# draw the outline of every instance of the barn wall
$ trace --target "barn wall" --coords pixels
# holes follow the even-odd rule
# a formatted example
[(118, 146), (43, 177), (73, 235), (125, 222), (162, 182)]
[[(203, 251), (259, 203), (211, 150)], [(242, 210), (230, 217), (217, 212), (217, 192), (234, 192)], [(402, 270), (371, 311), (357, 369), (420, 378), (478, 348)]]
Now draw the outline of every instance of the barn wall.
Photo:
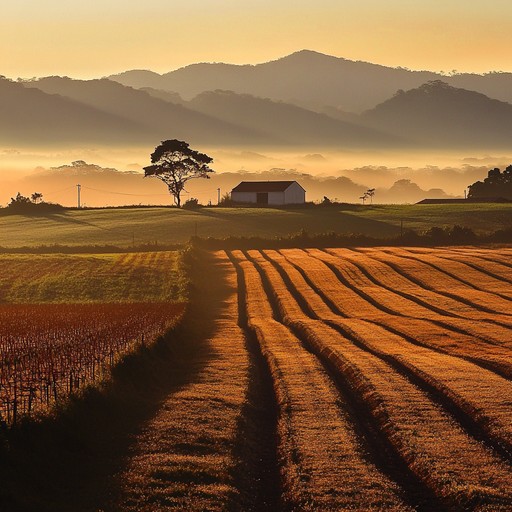
[(284, 198), (285, 204), (300, 204), (305, 203), (305, 192), (302, 187), (296, 183), (294, 183), (288, 187), (284, 193)]
[(257, 197), (255, 192), (232, 192), (231, 194), (231, 198), (234, 202), (247, 203), (256, 203)]
[(285, 193), (283, 192), (269, 192), (268, 195), (268, 204), (271, 205), (281, 205), (285, 204)]

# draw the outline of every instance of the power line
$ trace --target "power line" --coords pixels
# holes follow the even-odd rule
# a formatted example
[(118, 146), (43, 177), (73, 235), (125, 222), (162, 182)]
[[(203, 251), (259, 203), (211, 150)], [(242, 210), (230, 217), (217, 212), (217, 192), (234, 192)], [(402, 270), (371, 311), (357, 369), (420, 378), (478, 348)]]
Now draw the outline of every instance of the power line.
[(49, 193), (45, 192), (44, 195), (44, 196), (48, 197), (49, 196), (54, 196), (61, 193), (75, 188), (75, 185), (71, 185), (73, 186), (69, 186), (63, 189), (61, 189), (57, 191), (53, 191)]
[(146, 197), (155, 196), (167, 196), (170, 194), (142, 194), (126, 193), (114, 191), (103, 190), (85, 186), (82, 185), (82, 188), (85, 189), (93, 191), (102, 193), (119, 195), (130, 196), (140, 197), (142, 196)]

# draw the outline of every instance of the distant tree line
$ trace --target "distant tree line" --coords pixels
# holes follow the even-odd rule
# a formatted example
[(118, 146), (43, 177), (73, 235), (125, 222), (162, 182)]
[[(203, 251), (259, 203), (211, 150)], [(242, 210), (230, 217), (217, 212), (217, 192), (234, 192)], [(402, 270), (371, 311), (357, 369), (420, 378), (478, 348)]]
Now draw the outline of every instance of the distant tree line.
[(12, 214), (41, 214), (50, 213), (62, 210), (64, 207), (58, 204), (50, 203), (43, 201), (43, 193), (35, 192), (30, 196), (23, 196), (19, 191), (16, 196), (12, 197), (6, 208), (3, 209), (3, 213)]
[(211, 238), (192, 237), (190, 243), (192, 247), (214, 250), (245, 249), (263, 249), (329, 247), (372, 247), (385, 245), (394, 246), (412, 246), (427, 247), (461, 245), (481, 245), (507, 243), (512, 243), (512, 227), (485, 234), (476, 234), (471, 228), (456, 225), (451, 227), (434, 227), (420, 233), (413, 230), (406, 230), (402, 234), (385, 238), (378, 238), (356, 233), (352, 234), (345, 234), (333, 232), (311, 234), (304, 230), (292, 235), (274, 238), (229, 236), (225, 238)]
[(468, 198), (502, 198), (512, 200), (512, 165), (509, 165), (503, 172), (498, 168), (496, 168), (489, 170), (488, 175), (483, 181), (478, 181), (469, 186)]

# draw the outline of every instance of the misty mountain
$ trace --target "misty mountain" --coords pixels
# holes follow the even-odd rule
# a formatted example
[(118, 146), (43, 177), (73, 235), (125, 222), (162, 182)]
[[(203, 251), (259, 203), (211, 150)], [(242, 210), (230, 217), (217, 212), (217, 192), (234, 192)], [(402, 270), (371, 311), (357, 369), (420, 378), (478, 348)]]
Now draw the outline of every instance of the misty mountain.
[(438, 147), (474, 147), (487, 148), (510, 147), (512, 136), (512, 105), (498, 100), (491, 99), (481, 93), (453, 87), (441, 81), (433, 81), (406, 92), (400, 91), (390, 99), (363, 114), (363, 120), (378, 129), (385, 130), (398, 136), (409, 137), (417, 142)]
[(428, 71), (413, 71), (403, 68), (393, 68), (360, 61), (352, 61), (307, 50), (303, 50), (277, 60), (257, 65), (235, 65), (219, 63), (205, 63), (193, 64), (162, 75), (149, 71), (134, 70), (111, 76), (111, 79), (136, 88), (149, 87), (178, 93), (189, 100), (201, 92), (221, 89), (284, 101), (318, 111), (329, 109), (331, 114), (341, 116), (345, 112), (360, 112), (372, 108), (389, 98), (399, 89), (407, 90), (418, 87), (426, 82), (440, 79), (455, 87), (480, 92), (492, 98), (512, 103), (512, 73), (493, 72), (481, 75), (468, 73), (455, 74), (448, 76)]
[(378, 200), (384, 203), (415, 203), (427, 198), (430, 199), (445, 199), (455, 197), (448, 194), (440, 188), (434, 188), (427, 190), (423, 190), (420, 186), (408, 179), (402, 179), (397, 181), (388, 189), (378, 189), (375, 196)]
[(49, 77), (24, 83), (26, 88), (36, 88), (48, 94), (57, 94), (109, 114), (122, 117), (128, 121), (139, 125), (144, 131), (143, 141), (155, 141), (174, 138), (186, 140), (193, 144), (231, 144), (250, 143), (273, 144), (275, 140), (249, 127), (242, 128), (185, 107), (154, 96), (145, 91), (134, 89), (106, 79), (92, 80), (75, 80), (65, 77)]
[(465, 73), (463, 74), (458, 74), (448, 77), (444, 77), (441, 79), (454, 87), (480, 92), (491, 98), (500, 100), (505, 102), (512, 103), (512, 73), (498, 72), (493, 72), (482, 75)]
[(218, 91), (202, 93), (186, 104), (192, 109), (246, 129), (254, 129), (261, 133), (265, 133), (277, 140), (282, 140), (291, 145), (311, 144), (317, 147), (327, 146), (350, 147), (360, 146), (373, 147), (395, 145), (402, 141), (371, 128), (367, 128), (350, 122), (340, 120), (293, 105), (282, 102), (278, 102), (245, 94), (237, 94), (231, 91)]
[(145, 92), (154, 97), (171, 103), (185, 105), (185, 101), (178, 93), (156, 89), (149, 87), (143, 87), (139, 89)]
[(0, 79), (0, 136), (2, 143), (45, 145), (61, 145), (78, 142), (112, 143), (145, 141), (148, 135), (140, 124), (116, 114), (105, 112), (94, 107), (58, 95), (48, 94), (38, 89), (25, 88), (21, 83), (17, 83), (4, 79)]
[(303, 50), (277, 60), (257, 65), (236, 65), (220, 63), (205, 63), (193, 64), (162, 75), (147, 71), (133, 70), (108, 77), (125, 85), (136, 87), (150, 87), (179, 93), (183, 98), (190, 99), (205, 91), (221, 89), (284, 101), (316, 110), (328, 105), (341, 108), (346, 111), (359, 112), (372, 107), (388, 98), (400, 88), (410, 89), (441, 76), (427, 71), (411, 71), (401, 68), (392, 68), (360, 61), (356, 62), (307, 50)]

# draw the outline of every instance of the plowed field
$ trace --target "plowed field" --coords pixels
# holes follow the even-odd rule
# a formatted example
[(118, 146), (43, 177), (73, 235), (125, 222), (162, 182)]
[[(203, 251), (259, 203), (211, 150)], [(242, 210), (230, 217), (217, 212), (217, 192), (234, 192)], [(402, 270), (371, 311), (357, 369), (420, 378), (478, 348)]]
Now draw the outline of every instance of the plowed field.
[[(512, 510), (512, 268), (509, 249), (441, 249), (374, 248), (368, 249), (234, 251), (215, 255), (229, 276), (238, 275), (239, 332), (219, 322), (223, 341), (219, 351), (232, 351), (240, 361), (241, 333), (254, 344), (274, 389), (266, 406), (276, 408), (275, 437), (280, 502), (272, 507), (287, 510)], [(201, 500), (190, 503), (190, 509), (201, 510)]]

